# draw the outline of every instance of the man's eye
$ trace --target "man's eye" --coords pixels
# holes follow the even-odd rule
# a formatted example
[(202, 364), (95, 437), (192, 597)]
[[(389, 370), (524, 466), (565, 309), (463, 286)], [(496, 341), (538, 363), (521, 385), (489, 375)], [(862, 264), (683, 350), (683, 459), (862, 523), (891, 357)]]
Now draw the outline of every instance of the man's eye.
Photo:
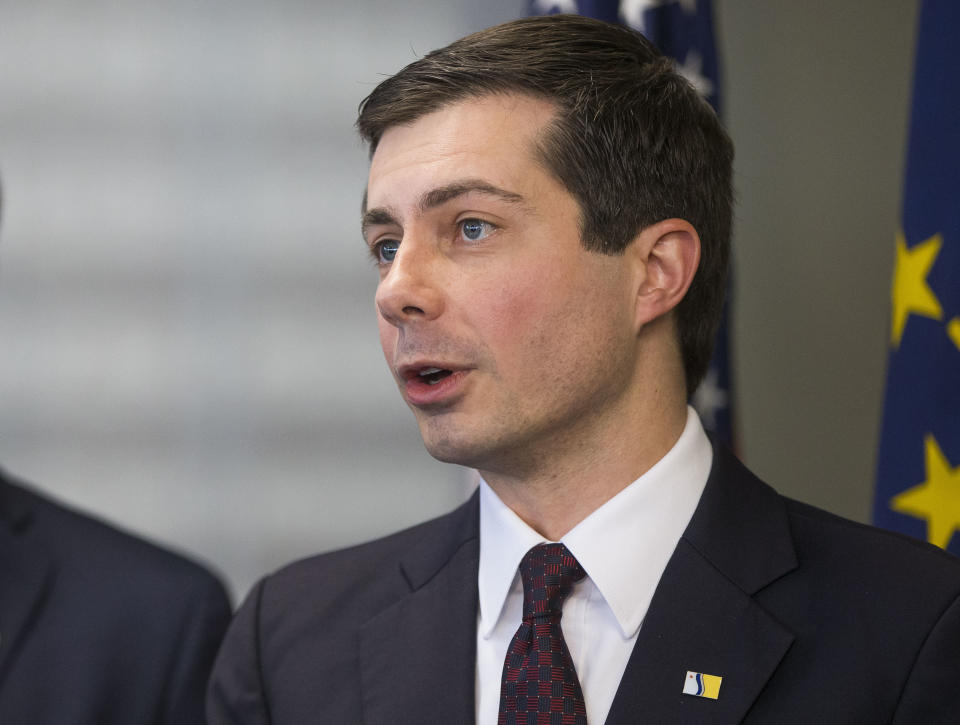
[(477, 241), (486, 238), (493, 230), (493, 225), (487, 222), (477, 219), (466, 219), (460, 223), (461, 232), (464, 238), (470, 241)]
[(390, 263), (394, 260), (399, 248), (399, 242), (391, 240), (379, 242), (375, 245), (374, 254), (377, 261), (382, 264)]

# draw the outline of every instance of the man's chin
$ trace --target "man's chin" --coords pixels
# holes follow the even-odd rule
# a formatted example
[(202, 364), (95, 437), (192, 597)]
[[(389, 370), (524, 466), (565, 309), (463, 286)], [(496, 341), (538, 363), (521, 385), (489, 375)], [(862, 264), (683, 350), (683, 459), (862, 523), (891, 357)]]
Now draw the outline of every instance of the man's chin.
[(420, 422), (420, 432), (425, 447), (429, 454), (439, 461), (474, 468), (480, 467), (482, 462), (489, 456), (489, 446), (484, 446), (473, 436), (462, 430), (444, 426), (437, 426), (434, 421)]
[(472, 447), (448, 439), (437, 440), (424, 437), (424, 444), (429, 454), (439, 461), (469, 467), (477, 467), (475, 461), (481, 458)]

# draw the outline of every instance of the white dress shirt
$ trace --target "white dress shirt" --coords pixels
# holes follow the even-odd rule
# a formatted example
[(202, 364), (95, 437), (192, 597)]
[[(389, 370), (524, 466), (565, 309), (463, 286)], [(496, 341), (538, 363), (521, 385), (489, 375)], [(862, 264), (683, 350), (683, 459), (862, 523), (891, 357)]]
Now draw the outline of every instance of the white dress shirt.
[[(561, 625), (584, 694), (588, 724), (600, 725), (605, 721), (658, 582), (699, 501), (712, 465), (712, 447), (695, 412), (690, 407), (683, 433), (670, 451), (642, 476), (589, 515), (561, 539), (587, 573), (564, 603)], [(477, 638), (476, 709), (478, 725), (496, 725), (498, 714), (502, 671), (508, 646), (522, 619), (523, 588), (517, 566), (528, 549), (547, 541), (525, 523), (481, 479), (480, 486), (480, 522), (479, 603)]]

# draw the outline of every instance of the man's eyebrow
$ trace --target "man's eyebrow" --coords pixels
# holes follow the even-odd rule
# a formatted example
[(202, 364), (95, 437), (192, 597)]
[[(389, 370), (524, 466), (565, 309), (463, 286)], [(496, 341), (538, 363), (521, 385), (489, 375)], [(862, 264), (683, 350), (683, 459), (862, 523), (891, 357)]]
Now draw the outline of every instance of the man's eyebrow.
[[(477, 193), (492, 196), (512, 204), (522, 204), (525, 200), (523, 195), (500, 188), (482, 180), (472, 179), (466, 179), (427, 191), (421, 198), (418, 205), (422, 212), (442, 205), (460, 196), (470, 193)], [(395, 212), (388, 207), (378, 207), (371, 209), (366, 209), (367, 196), (365, 191), (363, 201), (363, 210), (361, 229), (364, 236), (369, 227), (379, 225), (399, 225)]]
[(425, 193), (420, 201), (419, 208), (423, 211), (439, 206), (457, 197), (470, 193), (478, 193), (493, 196), (510, 203), (515, 204), (523, 203), (524, 199), (520, 194), (502, 189), (482, 180), (467, 179), (433, 189)]
[(400, 226), (393, 212), (387, 208), (381, 207), (372, 209), (366, 210), (362, 214), (361, 229), (362, 235), (366, 238), (367, 231), (371, 226), (384, 225), (391, 225)]

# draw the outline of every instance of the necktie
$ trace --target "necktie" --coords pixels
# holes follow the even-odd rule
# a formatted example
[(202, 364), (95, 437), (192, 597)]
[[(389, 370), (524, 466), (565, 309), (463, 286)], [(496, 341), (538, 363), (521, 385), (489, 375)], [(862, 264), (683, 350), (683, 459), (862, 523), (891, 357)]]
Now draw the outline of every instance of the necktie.
[(503, 670), (498, 725), (586, 725), (585, 703), (581, 687), (560, 626), (563, 602), (572, 590), (573, 584), (586, 576), (584, 571), (564, 544), (543, 544), (535, 547), (526, 554), (519, 566), (524, 589), (523, 620), (509, 646)]

